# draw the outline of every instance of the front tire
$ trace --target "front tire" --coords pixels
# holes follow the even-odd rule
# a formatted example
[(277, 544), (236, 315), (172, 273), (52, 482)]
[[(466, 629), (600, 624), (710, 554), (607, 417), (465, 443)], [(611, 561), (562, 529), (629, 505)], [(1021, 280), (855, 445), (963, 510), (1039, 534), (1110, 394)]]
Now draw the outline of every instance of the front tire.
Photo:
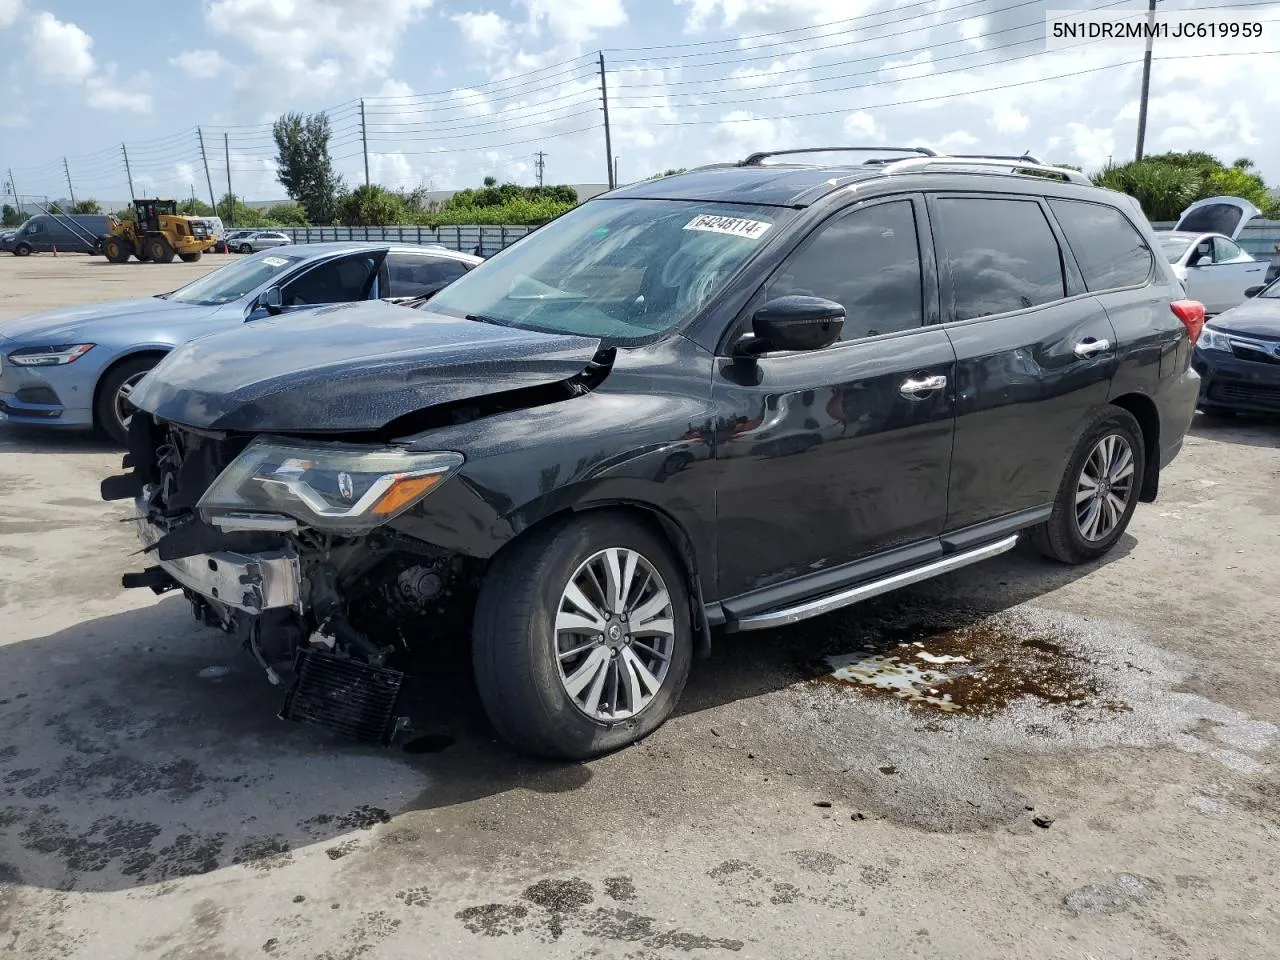
[(202, 256), (201, 250), (189, 253), (184, 253), (179, 255), (181, 260), (186, 263), (193, 263), (198, 262)]
[(23, 242), (16, 245), (14, 248), (13, 252), (15, 256), (22, 257), (29, 256), (32, 252), (33, 248), (27, 243)]
[(127, 443), (127, 418), (133, 411), (127, 400), (128, 395), (140, 380), (158, 363), (160, 358), (152, 356), (143, 356), (124, 361), (105, 374), (97, 392), (95, 404), (95, 421), (98, 427), (114, 441), (123, 445)]
[(253, 252), (253, 247), (249, 244), (245, 243), (240, 245), (239, 250), (240, 254), (249, 254)]
[(683, 691), (691, 664), (693, 643), (685, 575), (663, 539), (634, 517), (601, 511), (540, 530), (504, 550), (490, 568), (479, 594), (473, 633), (473, 663), (483, 706), (501, 737), (521, 752), (552, 759), (584, 759), (623, 747), (651, 733), (668, 718)]
[(171, 263), (175, 256), (175, 251), (164, 237), (155, 237), (148, 240), (146, 245), (150, 261), (158, 263)]
[(130, 246), (125, 243), (122, 239), (113, 236), (107, 239), (104, 244), (104, 252), (106, 257), (109, 262), (117, 264), (124, 263), (129, 259), (131, 253)]
[(1131, 413), (1118, 407), (1107, 407), (1097, 415), (1084, 434), (1067, 467), (1049, 520), (1031, 531), (1033, 543), (1043, 555), (1067, 564), (1082, 564), (1098, 559), (1111, 550), (1127, 528), (1137, 504), (1146, 470), (1145, 449), (1141, 427)]

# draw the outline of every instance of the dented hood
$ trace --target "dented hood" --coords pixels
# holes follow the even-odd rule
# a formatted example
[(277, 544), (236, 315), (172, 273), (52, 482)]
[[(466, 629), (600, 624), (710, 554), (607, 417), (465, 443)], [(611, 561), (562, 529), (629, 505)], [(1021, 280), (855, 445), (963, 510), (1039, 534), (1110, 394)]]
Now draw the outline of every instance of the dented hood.
[(404, 415), (438, 404), (568, 379), (581, 372), (599, 348), (598, 339), (535, 332), (456, 318), (377, 301), (324, 308), (247, 323), (241, 328), (192, 341), (172, 351), (135, 389), (130, 399), (136, 407), (163, 419), (203, 429), (261, 432), (342, 432), (375, 430)]

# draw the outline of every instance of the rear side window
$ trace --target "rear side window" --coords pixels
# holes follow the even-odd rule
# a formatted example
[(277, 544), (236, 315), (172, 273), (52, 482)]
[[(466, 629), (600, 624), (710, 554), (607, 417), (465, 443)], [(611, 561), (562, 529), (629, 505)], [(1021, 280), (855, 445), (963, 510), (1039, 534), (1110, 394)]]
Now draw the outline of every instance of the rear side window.
[(387, 258), (390, 297), (414, 297), (427, 295), (441, 289), (466, 272), (465, 265), (460, 261), (451, 258), (391, 253)]
[(1103, 204), (1050, 199), (1049, 204), (1065, 235), (1082, 273), (1087, 289), (1092, 292), (1121, 287), (1140, 285), (1150, 276), (1153, 259), (1147, 244), (1131, 223), (1119, 210)]
[(1039, 203), (1029, 200), (942, 197), (936, 201), (938, 235), (952, 281), (955, 319), (964, 320), (1029, 308), (1063, 298), (1066, 290), (1060, 248)]
[(766, 288), (765, 300), (790, 295), (817, 296), (843, 304), (846, 314), (841, 340), (850, 340), (915, 328), (923, 325), (921, 264), (912, 202), (905, 200), (873, 205), (844, 214), (818, 228), (815, 234), (787, 260)]
[(363, 299), (372, 273), (377, 268), (377, 259), (362, 253), (318, 265), (287, 285), (281, 293), (284, 306), (294, 306), (351, 302)]

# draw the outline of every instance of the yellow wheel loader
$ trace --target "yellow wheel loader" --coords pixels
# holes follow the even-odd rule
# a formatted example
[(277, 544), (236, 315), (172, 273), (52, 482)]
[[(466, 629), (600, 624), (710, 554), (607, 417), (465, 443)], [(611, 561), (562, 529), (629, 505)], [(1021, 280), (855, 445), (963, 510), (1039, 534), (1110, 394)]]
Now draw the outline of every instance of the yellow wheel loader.
[(133, 255), (140, 261), (169, 263), (177, 256), (185, 262), (194, 262), (215, 245), (216, 239), (211, 225), (200, 217), (178, 216), (176, 200), (138, 199), (134, 201), (134, 215), (133, 219), (110, 217), (108, 232), (100, 238), (100, 250), (112, 263), (124, 263)]

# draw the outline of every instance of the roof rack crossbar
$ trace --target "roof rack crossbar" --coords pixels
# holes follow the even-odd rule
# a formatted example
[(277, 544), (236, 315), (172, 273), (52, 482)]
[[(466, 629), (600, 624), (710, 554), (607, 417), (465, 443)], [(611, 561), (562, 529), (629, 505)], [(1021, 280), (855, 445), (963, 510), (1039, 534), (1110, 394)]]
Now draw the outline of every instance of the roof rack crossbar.
[(750, 155), (740, 162), (739, 166), (759, 166), (765, 158), (801, 154), (835, 152), (894, 152), (915, 154), (925, 158), (937, 156), (935, 151), (922, 147), (860, 146), (834, 146), (832, 147), (819, 147), (757, 152)]
[(906, 158), (884, 166), (884, 174), (893, 174), (913, 172), (937, 172), (927, 169), (931, 167), (959, 166), (968, 167), (1003, 167), (1015, 172), (1024, 170), (1053, 174), (1069, 182), (1091, 185), (1092, 181), (1082, 172), (1036, 162), (1024, 161), (1020, 158), (964, 156), (930, 156)]

